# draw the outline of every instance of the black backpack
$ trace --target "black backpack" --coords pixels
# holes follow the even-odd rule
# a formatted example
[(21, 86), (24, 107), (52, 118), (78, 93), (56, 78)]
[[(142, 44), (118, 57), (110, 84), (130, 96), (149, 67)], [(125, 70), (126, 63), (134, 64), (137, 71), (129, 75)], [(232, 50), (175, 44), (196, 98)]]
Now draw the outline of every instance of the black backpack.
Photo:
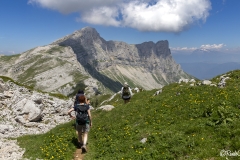
[(123, 87), (122, 97), (123, 96), (130, 96), (129, 88), (127, 87)]
[(88, 112), (87, 111), (89, 108), (89, 106), (85, 104), (83, 105), (78, 104), (75, 106), (76, 110), (76, 120), (77, 124), (82, 125), (86, 124), (89, 120)]

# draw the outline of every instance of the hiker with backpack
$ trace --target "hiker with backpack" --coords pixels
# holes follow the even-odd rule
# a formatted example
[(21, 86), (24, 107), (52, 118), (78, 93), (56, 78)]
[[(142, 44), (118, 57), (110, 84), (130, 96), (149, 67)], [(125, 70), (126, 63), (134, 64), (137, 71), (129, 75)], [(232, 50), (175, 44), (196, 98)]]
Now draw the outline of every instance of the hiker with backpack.
[[(86, 99), (84, 95), (80, 95), (78, 98), (78, 103), (72, 108), (68, 111), (68, 114), (72, 119), (76, 119), (76, 129), (78, 133), (78, 137), (80, 148), (81, 148), (83, 153), (87, 152), (86, 146), (88, 138), (88, 132), (90, 131), (90, 127), (92, 126), (91, 114), (89, 105), (85, 103), (86, 101)], [(72, 116), (71, 112), (75, 110), (76, 116)]]
[[(75, 105), (80, 102), (77, 101), (79, 100), (79, 96), (84, 95), (84, 91), (80, 89), (79, 91), (78, 89), (78, 92), (75, 97), (74, 105)], [(86, 102), (87, 104), (87, 101)]]
[(121, 89), (121, 96), (124, 101), (125, 104), (129, 102), (133, 94), (132, 93), (131, 89), (126, 81)]

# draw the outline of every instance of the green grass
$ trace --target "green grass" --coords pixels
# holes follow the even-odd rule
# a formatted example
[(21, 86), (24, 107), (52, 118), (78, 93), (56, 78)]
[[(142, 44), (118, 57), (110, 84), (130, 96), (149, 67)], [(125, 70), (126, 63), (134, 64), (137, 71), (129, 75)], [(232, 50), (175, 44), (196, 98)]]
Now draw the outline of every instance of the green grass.
[(56, 127), (48, 132), (44, 134), (38, 135), (30, 135), (19, 137), (17, 139), (20, 146), (26, 148), (23, 158), (36, 159), (38, 158), (46, 160), (54, 159), (61, 160), (71, 160), (76, 149), (77, 145), (77, 140), (73, 122), (69, 122), (69, 123), (64, 124)]
[(20, 54), (15, 54), (17, 55), (10, 55), (0, 56), (0, 61), (9, 61), (14, 60), (18, 58), (19, 58)]
[(64, 53), (63, 52), (63, 51), (65, 47), (61, 46), (57, 46), (55, 47), (54, 47), (46, 51), (48, 52), (45, 53), (52, 54), (56, 52)]
[[(91, 105), (95, 108), (100, 107), (100, 104), (107, 99), (108, 99), (112, 96), (109, 94), (105, 94), (107, 95), (100, 95), (92, 96), (90, 100), (91, 100)], [(102, 105), (109, 104), (107, 102)]]
[[(240, 125), (239, 121), (240, 117), (240, 70), (236, 70), (232, 72), (228, 72), (231, 79), (227, 80), (227, 84), (225, 88), (219, 88), (211, 86), (198, 86), (190, 87), (188, 82), (180, 84), (174, 83), (163, 87), (163, 92), (157, 96), (153, 96), (155, 90), (136, 93), (128, 104), (124, 104), (120, 96), (116, 96), (109, 104), (116, 106), (112, 111), (104, 111), (98, 110), (92, 111), (93, 121), (93, 126), (90, 131), (89, 136), (89, 144), (90, 152), (85, 155), (84, 160), (101, 160), (124, 159), (133, 160), (137, 159), (144, 160), (155, 159), (181, 160), (185, 159), (194, 160), (210, 159), (219, 160), (226, 159), (226, 157), (220, 157), (221, 150), (238, 151), (240, 148)], [(75, 138), (76, 136), (70, 128), (64, 127), (69, 133), (64, 134), (67, 141), (60, 145), (67, 143), (71, 146), (74, 146), (70, 140)], [(46, 134), (41, 138), (47, 140), (42, 145), (49, 146), (49, 150), (56, 148), (48, 144), (53, 139)], [(56, 135), (63, 132), (59, 129), (55, 128)], [(219, 82), (219, 76), (211, 80), (214, 82)], [(147, 138), (146, 144), (139, 142), (144, 138)], [(52, 156), (56, 157), (58, 153), (54, 152)], [(230, 159), (236, 159), (239, 157), (227, 157)], [(69, 160), (72, 158), (64, 157)], [(40, 158), (47, 158), (45, 157), (37, 157)], [(64, 152), (64, 155), (68, 153)]]
[(8, 77), (4, 76), (0, 76), (1, 79), (5, 82), (9, 81), (14, 82), (14, 80)]
[[(222, 89), (216, 87), (206, 86), (200, 86), (190, 87), (189, 84), (171, 84), (163, 88), (163, 93), (157, 96), (153, 97), (154, 91), (147, 91), (135, 94), (129, 104), (124, 105), (121, 99), (117, 97), (110, 103), (116, 107), (110, 112), (99, 111), (95, 112), (93, 121), (94, 126), (91, 130), (89, 144), (91, 151), (85, 158), (88, 159), (113, 159), (205, 159), (225, 159), (225, 157), (220, 157), (220, 151), (224, 149), (234, 151), (238, 151), (240, 147), (239, 138), (238, 134), (240, 130), (239, 118), (240, 112), (238, 107), (240, 104), (240, 94), (239, 89), (240, 79), (235, 78), (240, 75), (240, 71), (235, 71), (230, 75), (231, 80), (227, 81), (227, 87)], [(147, 142), (143, 144), (139, 141), (144, 138), (147, 138)]]

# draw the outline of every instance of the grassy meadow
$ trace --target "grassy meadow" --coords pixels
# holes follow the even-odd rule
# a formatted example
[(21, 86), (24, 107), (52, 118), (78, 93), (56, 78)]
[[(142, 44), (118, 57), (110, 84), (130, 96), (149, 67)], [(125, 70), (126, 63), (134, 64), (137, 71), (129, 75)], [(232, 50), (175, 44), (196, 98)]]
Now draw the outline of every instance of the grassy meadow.
[[(134, 95), (130, 103), (124, 104), (119, 95), (109, 102), (105, 103), (116, 107), (111, 111), (106, 111), (96, 110), (92, 111), (93, 121), (93, 126), (90, 131), (88, 144), (89, 152), (85, 155), (84, 160), (131, 160), (160, 160), (164, 159), (171, 160), (182, 160), (187, 159), (194, 160), (209, 160), (238, 159), (238, 150), (240, 150), (240, 125), (239, 121), (240, 117), (240, 70), (237, 70), (226, 73), (230, 79), (227, 80), (225, 88), (220, 88), (212, 86), (201, 85), (197, 86), (190, 86), (190, 83), (175, 83), (165, 86), (162, 90), (161, 95), (153, 96), (156, 90), (148, 91), (143, 91)], [(17, 138), (21, 147), (26, 148), (25, 157), (39, 158), (44, 159), (61, 159), (72, 160), (76, 147), (76, 134), (73, 127), (74, 121), (58, 126), (46, 134), (40, 135), (25, 136)], [(210, 81), (217, 84), (220, 80), (218, 75)], [(145, 142), (140, 141), (145, 140)]]

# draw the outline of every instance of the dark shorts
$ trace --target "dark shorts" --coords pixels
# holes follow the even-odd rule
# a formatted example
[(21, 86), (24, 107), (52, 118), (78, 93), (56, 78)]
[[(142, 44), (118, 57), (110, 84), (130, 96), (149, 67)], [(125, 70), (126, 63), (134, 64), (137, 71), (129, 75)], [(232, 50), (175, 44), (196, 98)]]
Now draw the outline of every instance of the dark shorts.
[(76, 130), (79, 132), (86, 133), (90, 131), (90, 125), (88, 123), (84, 125), (80, 125), (76, 124)]
[(130, 100), (131, 96), (122, 96), (122, 99), (125, 100)]

